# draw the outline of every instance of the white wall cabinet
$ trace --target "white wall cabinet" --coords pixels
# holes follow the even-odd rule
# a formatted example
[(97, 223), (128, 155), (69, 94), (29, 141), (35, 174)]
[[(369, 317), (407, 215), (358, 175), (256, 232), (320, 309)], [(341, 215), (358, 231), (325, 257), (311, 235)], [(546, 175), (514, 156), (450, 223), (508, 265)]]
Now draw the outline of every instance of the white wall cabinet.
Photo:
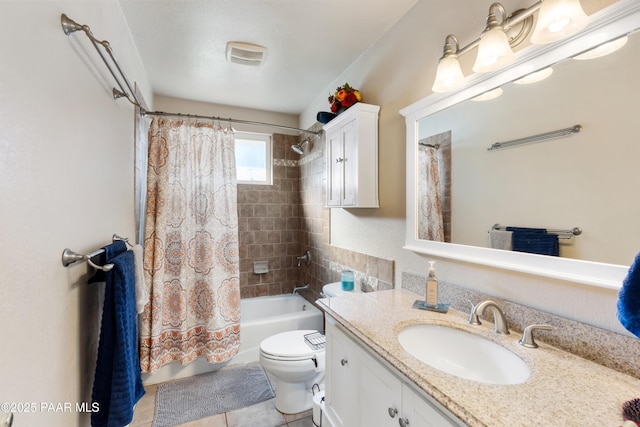
[(437, 427), (464, 426), (464, 424), (439, 408), (437, 404), (419, 393), (396, 371), (371, 354), (345, 333), (330, 316), (326, 317), (326, 355), (327, 359), (325, 383), (325, 408), (323, 424), (333, 427)]
[(326, 151), (327, 207), (349, 207), (372, 208), (379, 207), (378, 192), (378, 122), (379, 106), (362, 103), (356, 103), (323, 127), (326, 137)]

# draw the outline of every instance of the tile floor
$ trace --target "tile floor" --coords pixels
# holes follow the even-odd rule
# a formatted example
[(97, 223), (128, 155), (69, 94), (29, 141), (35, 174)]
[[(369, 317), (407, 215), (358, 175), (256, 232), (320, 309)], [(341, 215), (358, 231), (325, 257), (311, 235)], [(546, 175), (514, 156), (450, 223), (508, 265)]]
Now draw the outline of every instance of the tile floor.
[[(175, 427), (314, 427), (311, 410), (298, 414), (290, 415), (281, 413), (275, 409), (274, 398), (270, 400), (245, 408), (182, 424)], [(133, 420), (129, 427), (151, 427), (155, 412), (156, 393), (158, 385), (145, 386), (146, 393), (138, 403), (136, 407)], [(273, 384), (273, 380), (269, 378)]]

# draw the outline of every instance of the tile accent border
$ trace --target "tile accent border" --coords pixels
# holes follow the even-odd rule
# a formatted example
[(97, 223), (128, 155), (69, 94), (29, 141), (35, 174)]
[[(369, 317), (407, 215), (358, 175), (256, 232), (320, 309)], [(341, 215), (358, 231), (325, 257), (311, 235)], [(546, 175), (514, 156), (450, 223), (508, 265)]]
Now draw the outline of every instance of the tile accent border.
[[(609, 331), (583, 323), (575, 321), (468, 289), (439, 280), (439, 293), (441, 301), (451, 304), (453, 308), (466, 313), (470, 312), (470, 301), (476, 303), (488, 299), (495, 301), (503, 311), (512, 334), (520, 334), (527, 325), (534, 324), (548, 324), (554, 328), (549, 331), (536, 331), (536, 340), (543, 342), (604, 366), (640, 379), (640, 366), (637, 362), (640, 358), (640, 340), (636, 338)], [(424, 297), (426, 277), (402, 271), (402, 287)], [(492, 321), (492, 316), (489, 312), (485, 320)]]

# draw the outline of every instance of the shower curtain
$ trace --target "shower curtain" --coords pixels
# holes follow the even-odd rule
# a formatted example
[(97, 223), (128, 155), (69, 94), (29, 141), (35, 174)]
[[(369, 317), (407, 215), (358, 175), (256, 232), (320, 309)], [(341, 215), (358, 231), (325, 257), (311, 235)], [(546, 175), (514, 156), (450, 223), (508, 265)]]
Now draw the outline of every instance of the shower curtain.
[(442, 201), (439, 166), (438, 155), (438, 149), (434, 147), (427, 147), (423, 145), (419, 145), (419, 154), (418, 159), (419, 163), (418, 194), (418, 238), (435, 241), (444, 241), (444, 231), (442, 207)]
[(240, 308), (236, 176), (233, 132), (209, 123), (165, 119), (155, 117), (150, 125), (148, 141), (149, 146), (144, 251), (145, 282), (150, 286), (150, 300), (143, 312), (140, 331), (140, 359), (142, 372), (154, 372), (166, 363), (177, 361), (185, 365), (203, 355), (210, 364), (227, 361), (237, 353), (239, 346)]

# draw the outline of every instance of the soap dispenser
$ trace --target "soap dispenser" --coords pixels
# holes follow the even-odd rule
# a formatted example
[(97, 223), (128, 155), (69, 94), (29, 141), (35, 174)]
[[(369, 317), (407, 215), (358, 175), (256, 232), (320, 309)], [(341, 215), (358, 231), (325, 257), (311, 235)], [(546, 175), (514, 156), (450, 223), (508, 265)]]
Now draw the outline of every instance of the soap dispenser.
[(435, 271), (435, 261), (429, 261), (430, 266), (427, 280), (426, 291), (426, 305), (429, 306), (434, 307), (438, 305), (438, 283)]

